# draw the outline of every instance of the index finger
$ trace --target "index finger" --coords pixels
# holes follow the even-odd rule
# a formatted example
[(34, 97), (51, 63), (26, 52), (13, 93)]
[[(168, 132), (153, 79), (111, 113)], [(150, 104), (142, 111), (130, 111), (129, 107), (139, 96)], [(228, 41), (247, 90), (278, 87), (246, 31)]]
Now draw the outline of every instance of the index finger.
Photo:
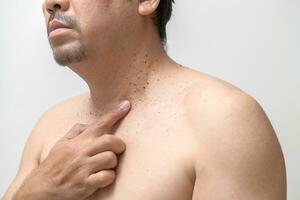
[(102, 135), (103, 135), (103, 131), (107, 131), (110, 128), (117, 122), (127, 114), (131, 105), (130, 106), (130, 102), (127, 100), (123, 100), (119, 105), (119, 106), (111, 111), (108, 112), (102, 116), (97, 120), (91, 124), (89, 130), (92, 129), (93, 129), (93, 131), (97, 136)]

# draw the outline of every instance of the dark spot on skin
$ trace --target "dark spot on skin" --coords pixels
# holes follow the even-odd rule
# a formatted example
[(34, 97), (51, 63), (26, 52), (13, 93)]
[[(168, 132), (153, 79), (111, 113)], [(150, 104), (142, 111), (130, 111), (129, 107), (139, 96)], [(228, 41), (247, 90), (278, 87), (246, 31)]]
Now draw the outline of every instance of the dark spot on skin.
[(149, 82), (147, 82), (147, 85), (149, 85)]
[(145, 86), (143, 86), (143, 89), (145, 89)]

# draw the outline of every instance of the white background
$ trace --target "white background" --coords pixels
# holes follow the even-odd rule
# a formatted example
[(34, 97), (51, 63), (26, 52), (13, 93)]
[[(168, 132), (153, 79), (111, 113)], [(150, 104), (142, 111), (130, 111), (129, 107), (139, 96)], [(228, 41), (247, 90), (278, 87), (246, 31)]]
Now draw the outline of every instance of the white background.
[[(169, 52), (170, 56), (183, 65), (205, 72), (234, 84), (255, 98), (261, 104), (271, 121), (276, 131), (283, 150), (286, 162), (288, 181), (288, 200), (300, 200), (299, 186), (300, 182), (300, 120), (300, 38), (300, 0), (237, 0), (181, 1), (177, 0), (174, 9), (173, 18), (168, 26)], [(47, 38), (41, 8), (42, 0), (25, 1), (23, 0), (1, 1), (0, 16), (0, 122), (1, 127), (0, 132), (0, 195), (2, 196), (8, 185), (12, 180), (16, 173), (24, 145), (33, 126), (44, 112), (52, 106), (62, 100), (81, 93), (87, 90), (86, 84), (75, 74), (67, 68), (60, 67), (54, 62)]]

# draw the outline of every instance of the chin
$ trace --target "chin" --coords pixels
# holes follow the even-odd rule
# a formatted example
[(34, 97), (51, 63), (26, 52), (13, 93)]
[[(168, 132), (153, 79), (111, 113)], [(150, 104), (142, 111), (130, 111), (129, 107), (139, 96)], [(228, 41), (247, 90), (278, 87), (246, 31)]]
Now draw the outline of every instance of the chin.
[(57, 63), (62, 66), (66, 66), (72, 64), (80, 62), (86, 58), (86, 52), (83, 44), (78, 42), (75, 42), (71, 44), (66, 44), (55, 47), (52, 47), (53, 53), (54, 58)]

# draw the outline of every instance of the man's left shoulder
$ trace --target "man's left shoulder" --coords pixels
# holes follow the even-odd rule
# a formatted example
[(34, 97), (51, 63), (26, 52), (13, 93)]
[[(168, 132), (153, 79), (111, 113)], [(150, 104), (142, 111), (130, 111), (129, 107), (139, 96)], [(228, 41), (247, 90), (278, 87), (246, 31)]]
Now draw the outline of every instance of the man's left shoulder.
[[(256, 99), (239, 88), (225, 81), (209, 75), (203, 74), (199, 74), (199, 81), (195, 81), (191, 86), (186, 89), (185, 95), (183, 103), (186, 118), (189, 122), (190, 127), (195, 129), (214, 130), (207, 133), (212, 134), (217, 134), (218, 137), (223, 136), (229, 138), (238, 136), (239, 137), (249, 137), (249, 133), (253, 137), (262, 137), (263, 135), (273, 137), (275, 132), (269, 119), (263, 108)], [(258, 129), (264, 130), (260, 132)]]
[[(210, 189), (219, 190), (218, 199), (224, 199), (223, 197), (249, 196), (244, 199), (250, 199), (256, 193), (259, 198), (264, 195), (272, 197), (275, 195), (282, 197), (285, 195), (285, 167), (283, 155), (275, 132), (268, 118), (261, 105), (251, 96), (237, 87), (224, 81), (210, 76), (200, 75), (200, 79), (190, 86), (186, 91), (183, 104), (185, 112), (185, 118), (190, 130), (193, 134), (196, 145), (196, 151), (194, 155), (194, 167), (197, 180), (201, 180), (202, 184), (207, 183), (205, 189), (196, 186), (195, 193), (197, 197), (211, 197), (216, 194), (209, 193)], [(226, 188), (222, 185), (217, 185), (220, 183), (226, 184)], [(211, 189), (209, 184), (214, 185)], [(264, 189), (259, 186), (265, 185)]]

